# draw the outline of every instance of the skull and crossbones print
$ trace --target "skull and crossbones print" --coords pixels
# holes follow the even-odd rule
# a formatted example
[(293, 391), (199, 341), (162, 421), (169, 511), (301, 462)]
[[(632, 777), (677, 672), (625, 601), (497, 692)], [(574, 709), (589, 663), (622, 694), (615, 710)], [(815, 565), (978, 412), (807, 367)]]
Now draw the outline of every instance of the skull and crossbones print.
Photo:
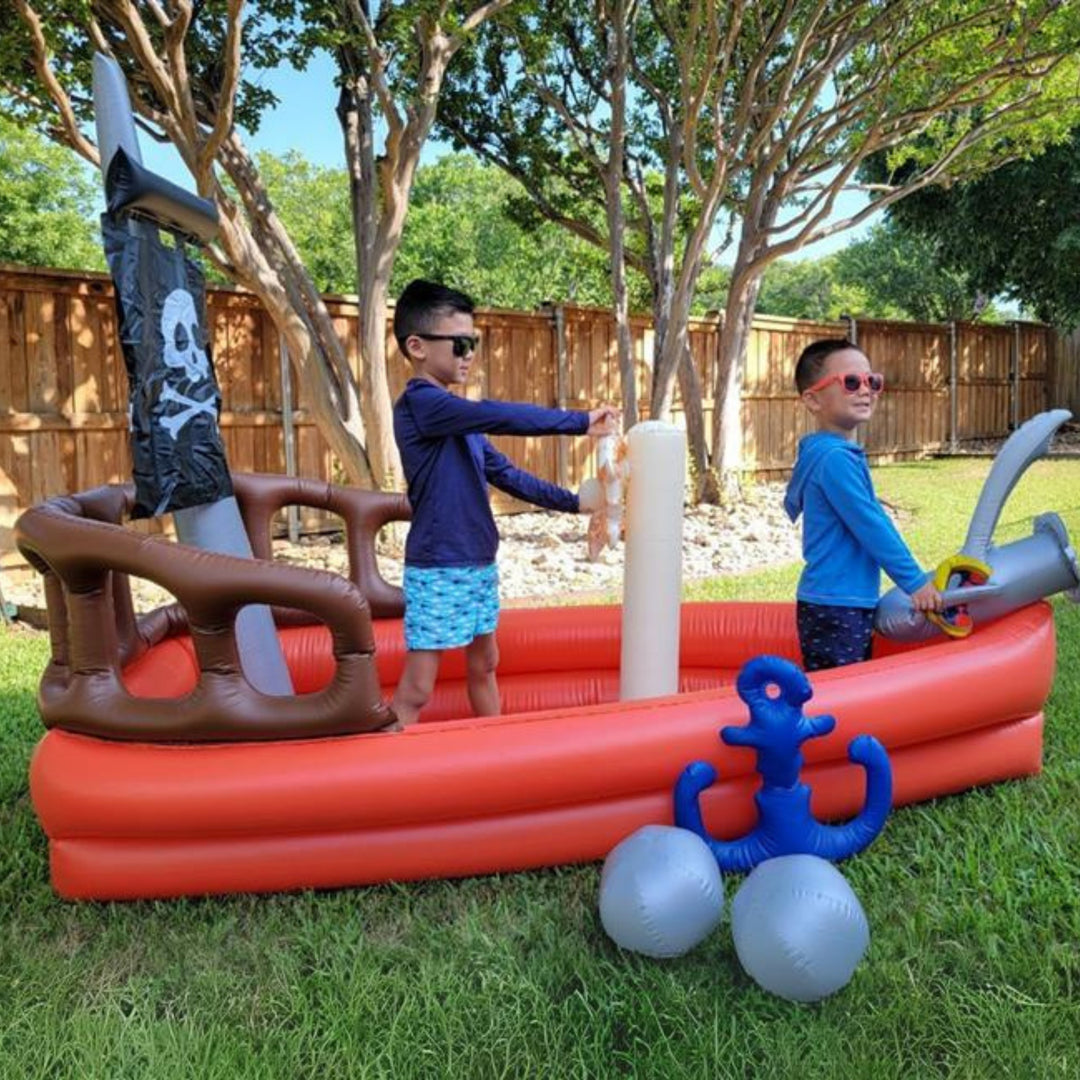
[[(198, 415), (217, 416), (217, 393), (210, 376), (212, 370), (205, 350), (201, 345), (202, 339), (197, 311), (191, 293), (178, 287), (168, 294), (162, 307), (160, 324), (163, 341), (163, 360), (168, 369), (160, 394), (160, 401), (176, 404), (180, 408), (160, 420), (161, 425), (175, 441), (183, 428)], [(200, 398), (193, 396), (203, 384), (207, 389)], [(187, 394), (178, 387), (187, 387)]]

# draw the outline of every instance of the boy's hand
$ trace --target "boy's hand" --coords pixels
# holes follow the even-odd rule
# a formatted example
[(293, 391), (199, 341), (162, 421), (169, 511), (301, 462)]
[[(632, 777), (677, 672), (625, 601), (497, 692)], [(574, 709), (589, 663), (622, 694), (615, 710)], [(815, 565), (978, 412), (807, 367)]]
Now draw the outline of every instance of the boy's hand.
[(619, 418), (619, 412), (613, 405), (603, 405), (589, 412), (589, 426), (587, 434), (593, 437), (599, 437), (616, 434), (618, 430)]
[(915, 611), (925, 612), (930, 611), (939, 612), (943, 610), (944, 606), (942, 595), (934, 585), (932, 581), (929, 581), (909, 596)]

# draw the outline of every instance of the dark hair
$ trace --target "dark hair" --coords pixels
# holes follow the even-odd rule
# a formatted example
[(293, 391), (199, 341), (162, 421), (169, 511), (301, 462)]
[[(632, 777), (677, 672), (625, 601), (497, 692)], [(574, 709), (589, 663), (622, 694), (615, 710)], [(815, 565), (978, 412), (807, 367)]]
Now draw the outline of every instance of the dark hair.
[(795, 382), (797, 390), (801, 394), (819, 381), (831, 355), (841, 350), (858, 347), (848, 339), (838, 338), (834, 339), (822, 339), (813, 342), (804, 349), (800, 355), (795, 368)]
[(473, 300), (463, 292), (432, 282), (416, 278), (407, 285), (396, 302), (393, 324), (394, 334), (403, 355), (410, 359), (406, 344), (407, 338), (412, 335), (432, 332), (435, 320), (456, 312), (472, 315), (475, 307)]

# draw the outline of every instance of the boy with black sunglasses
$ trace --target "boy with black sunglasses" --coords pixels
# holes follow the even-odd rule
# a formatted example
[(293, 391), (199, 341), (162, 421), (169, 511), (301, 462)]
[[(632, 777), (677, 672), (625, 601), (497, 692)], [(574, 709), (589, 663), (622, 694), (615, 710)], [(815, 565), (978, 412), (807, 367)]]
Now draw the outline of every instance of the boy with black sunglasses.
[(416, 279), (404, 289), (395, 307), (394, 334), (403, 355), (412, 363), (413, 375), (394, 407), (394, 434), (402, 459), (413, 517), (406, 543), (404, 583), (406, 664), (391, 704), (401, 724), (414, 723), (433, 690), (442, 651), (465, 646), (468, 698), (476, 715), (498, 715), (500, 704), (495, 674), (498, 657), (495, 636), (499, 607), (496, 555), (498, 535), (488, 498), (488, 484), (537, 506), (573, 513), (597, 509), (580, 503), (578, 495), (517, 468), (487, 440), (486, 434), (604, 436), (617, 430), (617, 410), (607, 405), (589, 412), (546, 408), (522, 403), (468, 400), (449, 392), (452, 385), (465, 383), (478, 343), (473, 324), (473, 301), (462, 292)]
[(797, 625), (805, 669), (811, 671), (857, 663), (870, 658), (874, 611), (879, 598), (881, 568), (909, 595), (916, 611), (941, 611), (942, 597), (920, 566), (876, 498), (864, 452), (851, 438), (856, 427), (869, 421), (884, 386), (884, 376), (871, 371), (867, 356), (845, 339), (826, 339), (813, 342), (800, 354), (794, 378), (802, 403), (817, 420), (818, 431), (800, 439), (797, 458), (783, 505), (793, 522), (803, 514), (803, 552), (806, 563), (797, 590)]

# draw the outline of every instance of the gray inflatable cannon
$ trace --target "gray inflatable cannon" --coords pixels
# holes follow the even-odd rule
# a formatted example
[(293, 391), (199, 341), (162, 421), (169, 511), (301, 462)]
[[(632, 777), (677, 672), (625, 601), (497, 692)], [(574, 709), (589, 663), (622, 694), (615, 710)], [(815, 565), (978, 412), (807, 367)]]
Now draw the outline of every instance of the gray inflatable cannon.
[(969, 635), (976, 624), (996, 619), (1045, 597), (1064, 592), (1075, 602), (1080, 602), (1080, 565), (1063, 522), (1056, 513), (1045, 513), (1034, 519), (1032, 535), (999, 547), (992, 545), (993, 533), (1007, 499), (1027, 468), (1046, 453), (1056, 430), (1073, 416), (1068, 410), (1061, 409), (1041, 413), (1021, 425), (1001, 448), (983, 487), (962, 550), (939, 565), (934, 578), (947, 606), (941, 615), (925, 615), (912, 609), (907, 593), (895, 588), (882, 597), (875, 612), (875, 630), (887, 638), (904, 642), (919, 642), (942, 634), (957, 638)]

